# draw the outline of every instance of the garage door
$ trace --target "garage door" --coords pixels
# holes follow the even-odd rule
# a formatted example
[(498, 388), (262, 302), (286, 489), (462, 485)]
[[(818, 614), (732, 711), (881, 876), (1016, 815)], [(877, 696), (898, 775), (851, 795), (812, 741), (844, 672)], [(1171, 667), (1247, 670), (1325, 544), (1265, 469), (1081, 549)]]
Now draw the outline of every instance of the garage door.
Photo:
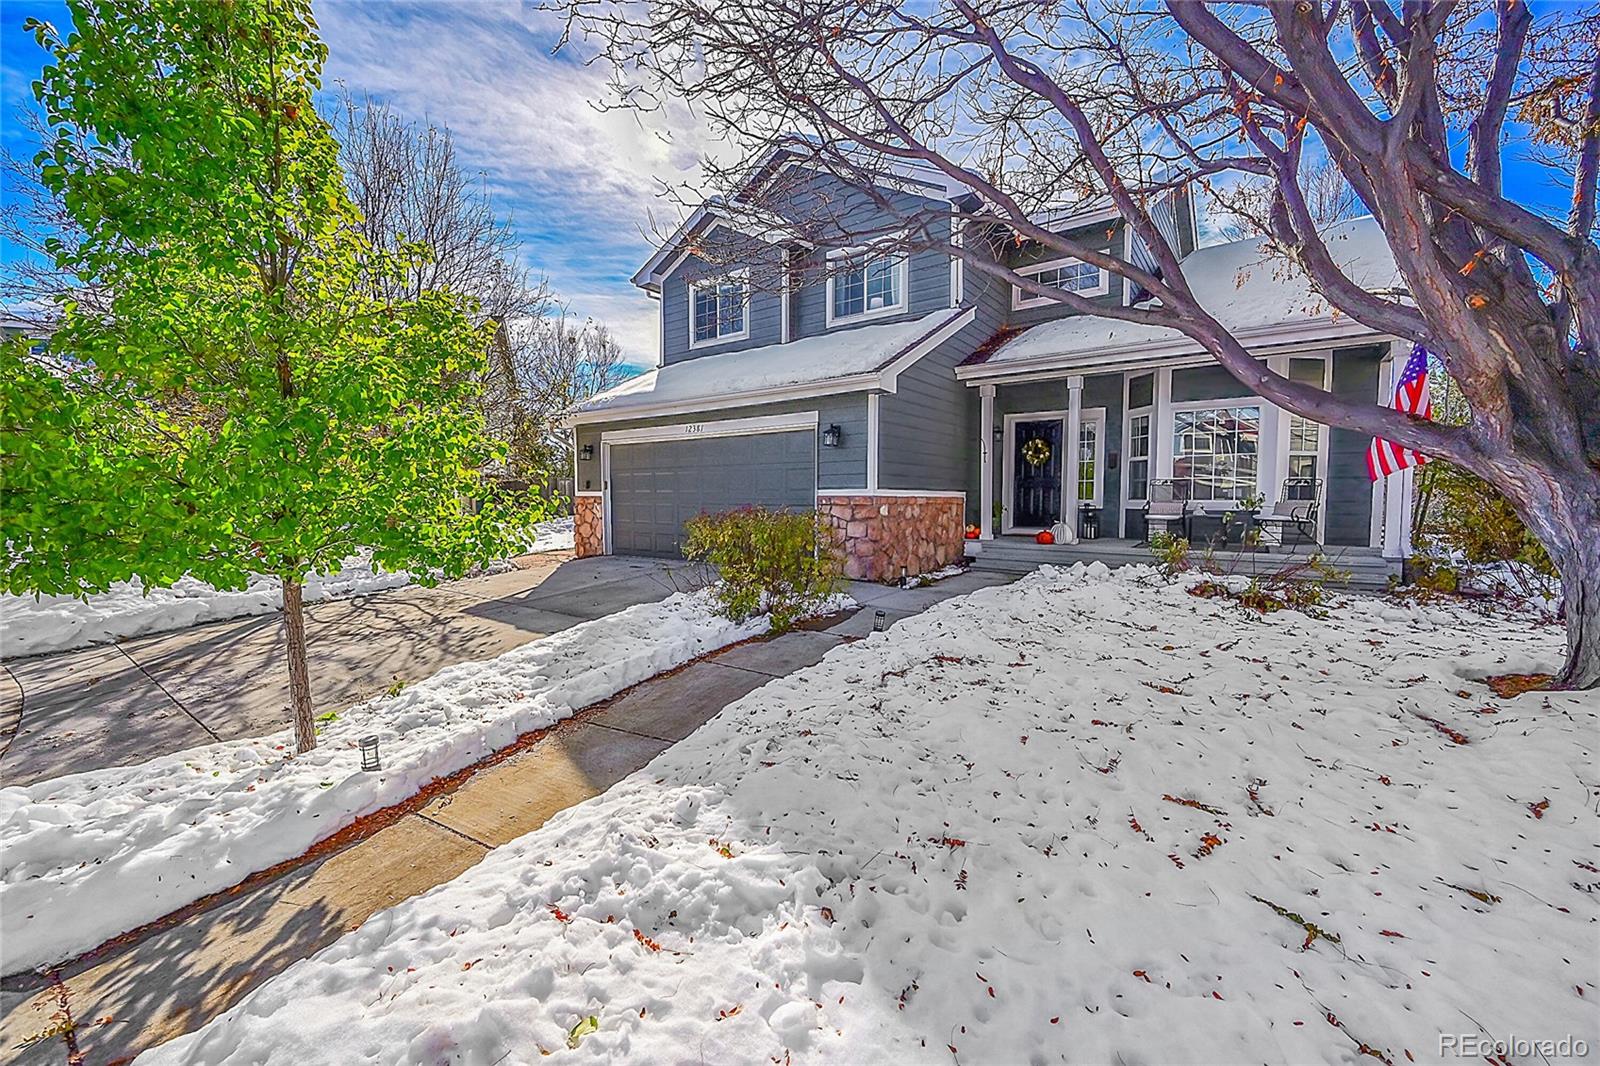
[(816, 431), (809, 430), (611, 445), (609, 460), (612, 520), (612, 550), (619, 554), (680, 556), (684, 522), (703, 512), (717, 512), (748, 505), (810, 509), (815, 506)]

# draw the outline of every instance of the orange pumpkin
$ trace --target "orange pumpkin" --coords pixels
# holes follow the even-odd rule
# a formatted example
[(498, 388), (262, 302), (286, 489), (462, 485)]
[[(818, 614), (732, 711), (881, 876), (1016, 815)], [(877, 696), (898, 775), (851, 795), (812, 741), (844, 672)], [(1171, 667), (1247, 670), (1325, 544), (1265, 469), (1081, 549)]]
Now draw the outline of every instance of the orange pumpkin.
[(1037, 543), (1044, 545), (1050, 545), (1055, 543), (1055, 539), (1051, 530), (1042, 530), (1035, 537)]

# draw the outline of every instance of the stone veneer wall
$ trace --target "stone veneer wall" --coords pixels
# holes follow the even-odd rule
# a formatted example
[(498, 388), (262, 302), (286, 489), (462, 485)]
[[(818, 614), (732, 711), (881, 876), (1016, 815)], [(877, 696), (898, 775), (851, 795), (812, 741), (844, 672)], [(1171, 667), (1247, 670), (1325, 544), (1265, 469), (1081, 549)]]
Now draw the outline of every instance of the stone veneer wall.
[(862, 494), (818, 495), (817, 508), (827, 516), (843, 540), (846, 575), (857, 580), (890, 581), (898, 579), (903, 566), (911, 576), (927, 573), (952, 563), (962, 556), (965, 509), (963, 496), (878, 495)]
[(574, 543), (576, 557), (604, 555), (603, 498), (600, 494), (587, 495), (581, 494), (574, 497)]

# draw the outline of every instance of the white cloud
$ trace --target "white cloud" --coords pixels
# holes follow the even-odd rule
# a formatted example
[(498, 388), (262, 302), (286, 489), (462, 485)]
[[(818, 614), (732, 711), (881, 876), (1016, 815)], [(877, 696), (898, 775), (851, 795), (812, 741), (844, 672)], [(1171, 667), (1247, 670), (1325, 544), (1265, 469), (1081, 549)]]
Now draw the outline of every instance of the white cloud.
[(528, 262), (548, 275), (576, 314), (601, 318), (611, 325), (633, 361), (653, 363), (656, 349), (655, 304), (626, 280), (651, 251), (651, 216), (674, 218), (677, 210), (657, 196), (662, 182), (695, 181), (701, 156), (715, 147), (703, 128), (681, 111), (666, 117), (600, 109), (608, 98), (605, 69), (550, 51), (556, 35), (549, 16), (513, 3), (386, 5), (340, 0), (318, 6), (318, 18), (330, 51), (325, 77), (385, 101), (408, 117), (449, 126), (467, 165), (481, 170), (500, 210), (511, 214), (526, 243)]

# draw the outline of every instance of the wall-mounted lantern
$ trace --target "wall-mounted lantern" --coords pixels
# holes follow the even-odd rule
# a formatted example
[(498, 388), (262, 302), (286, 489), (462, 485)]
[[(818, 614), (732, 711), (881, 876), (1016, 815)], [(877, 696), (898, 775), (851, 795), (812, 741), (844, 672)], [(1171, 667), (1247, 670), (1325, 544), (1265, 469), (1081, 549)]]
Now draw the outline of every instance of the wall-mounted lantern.
[(837, 424), (830, 424), (823, 430), (822, 439), (823, 446), (830, 448), (836, 448), (840, 446), (842, 438), (842, 432), (841, 427)]
[(582, 445), (579, 451), (580, 460), (589, 461), (594, 458), (594, 446), (591, 442)]

